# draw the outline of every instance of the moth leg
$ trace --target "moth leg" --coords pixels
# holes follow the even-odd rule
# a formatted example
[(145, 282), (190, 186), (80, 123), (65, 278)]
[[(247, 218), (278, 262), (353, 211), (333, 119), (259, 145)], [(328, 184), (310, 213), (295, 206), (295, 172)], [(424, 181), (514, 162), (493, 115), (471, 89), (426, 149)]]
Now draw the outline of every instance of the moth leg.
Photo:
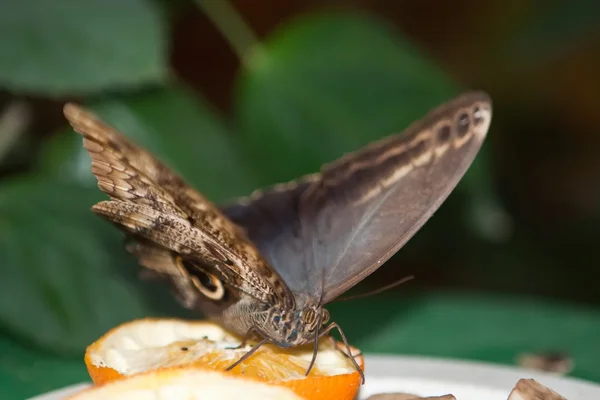
[(359, 350), (357, 353), (353, 354), (348, 354), (345, 350), (340, 347), (334, 337), (328, 331), (328, 337), (331, 342), (334, 349), (340, 352), (343, 356), (347, 358), (356, 357), (362, 355), (362, 352)]
[(226, 367), (225, 371), (229, 371), (234, 368), (253, 354), (263, 345), (271, 342), (270, 338), (265, 338), (250, 350), (234, 363), (227, 368)]
[[(350, 359), (354, 366), (361, 376), (363, 385), (365, 382), (365, 378), (364, 373), (356, 361), (355, 357), (352, 353), (351, 349), (347, 340), (340, 326), (337, 323), (333, 322), (318, 336), (323, 336), (327, 334), (331, 337), (330, 330), (337, 329), (341, 337), (347, 352), (346, 354)], [(360, 353), (355, 355), (357, 356), (361, 354)]]

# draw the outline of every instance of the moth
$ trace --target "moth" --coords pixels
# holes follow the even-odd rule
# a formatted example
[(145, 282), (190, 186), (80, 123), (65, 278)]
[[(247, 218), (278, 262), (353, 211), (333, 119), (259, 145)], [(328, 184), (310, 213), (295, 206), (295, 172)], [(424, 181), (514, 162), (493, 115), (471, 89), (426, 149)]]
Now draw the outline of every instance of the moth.
[(217, 207), (151, 154), (80, 106), (70, 103), (65, 105), (64, 113), (74, 130), (83, 136), (83, 145), (91, 157), (91, 166), (99, 188), (111, 198), (93, 205), (92, 211), (117, 225), (128, 237), (127, 248), (147, 270), (169, 280), (184, 307), (200, 310), (208, 317), (248, 340), (255, 340), (259, 343), (229, 368), (236, 365), (267, 342), (286, 348), (313, 342), (314, 354), (306, 374), (316, 362), (318, 339), (337, 329), (356, 368), (363, 373), (352, 356), (345, 336), (324, 307), (376, 270), (413, 236), (447, 198), (475, 158), (487, 133), (492, 114), (491, 99), (483, 92), (467, 92), (429, 112), (424, 118), (412, 124), (401, 133), (384, 138), (322, 167), (318, 173), (310, 174), (291, 182), (272, 186)]

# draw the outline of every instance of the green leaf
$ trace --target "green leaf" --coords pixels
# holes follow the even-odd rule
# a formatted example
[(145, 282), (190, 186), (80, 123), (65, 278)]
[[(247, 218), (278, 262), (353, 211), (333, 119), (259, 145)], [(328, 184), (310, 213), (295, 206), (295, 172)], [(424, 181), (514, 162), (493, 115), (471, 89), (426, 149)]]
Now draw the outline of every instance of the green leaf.
[(75, 358), (61, 358), (28, 349), (3, 336), (0, 340), (0, 378), (0, 399), (24, 399), (69, 385), (81, 382), (90, 382), (83, 360), (83, 355)]
[(423, 116), (429, 109), (450, 98), (460, 90), (432, 63), (380, 21), (363, 16), (345, 15), (321, 15), (301, 19), (284, 27), (270, 38), (261, 50), (256, 52), (240, 82), (237, 105), (237, 114), (243, 145), (259, 166), (266, 183), (288, 180), (304, 173), (316, 171), (322, 163), (331, 161), (372, 141), (402, 130), (413, 121)]
[(98, 1), (88, 0), (55, 0), (50, 2), (41, 0), (23, 0), (4, 5), (0, 14), (0, 86), (15, 92), (31, 92), (43, 95), (83, 94), (109, 89), (123, 89), (160, 81), (165, 77), (167, 69), (167, 56), (166, 27), (158, 8), (150, 0), (131, 0), (127, 1), (113, 0)]
[(91, 213), (88, 208), (101, 197), (98, 190), (66, 185), (46, 179), (24, 179), (3, 183), (0, 192), (0, 264), (2, 272), (0, 283), (0, 325), (19, 339), (58, 353), (78, 353), (102, 334), (117, 324), (134, 318), (157, 314), (157, 309), (143, 297), (143, 284), (135, 280), (136, 268), (134, 262), (121, 247), (122, 237), (110, 225)]
[[(214, 201), (222, 201), (234, 196), (246, 194), (255, 189), (257, 180), (249, 167), (244, 161), (225, 125), (215, 113), (206, 103), (180, 88), (171, 88), (97, 101), (89, 105), (103, 119), (118, 129), (135, 142), (145, 147), (165, 163), (173, 168), (185, 178), (196, 188)], [(89, 157), (82, 146), (80, 136), (69, 130), (57, 136), (44, 150), (42, 169), (57, 176), (95, 186), (95, 179), (91, 173)]]

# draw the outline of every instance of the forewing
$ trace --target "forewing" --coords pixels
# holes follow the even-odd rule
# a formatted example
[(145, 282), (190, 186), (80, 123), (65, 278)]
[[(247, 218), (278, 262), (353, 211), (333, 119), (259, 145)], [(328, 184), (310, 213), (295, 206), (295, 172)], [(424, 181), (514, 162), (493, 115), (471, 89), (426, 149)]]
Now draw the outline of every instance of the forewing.
[(67, 104), (64, 109), (65, 115), (75, 130), (83, 136), (83, 145), (92, 158), (92, 170), (98, 181), (98, 187), (111, 197), (110, 201), (101, 202), (93, 207), (93, 211), (107, 218), (129, 233), (136, 235), (183, 255), (198, 258), (204, 263), (214, 266), (228, 284), (263, 302), (290, 302), (292, 298), (287, 287), (235, 224), (231, 222), (210, 202), (190, 187), (177, 175), (145, 150), (135, 145), (119, 132), (101, 121), (93, 114), (73, 104)]
[(486, 135), (491, 119), (491, 101), (485, 93), (469, 92), (433, 110), (400, 134), (385, 138), (322, 168), (321, 174), (309, 176), (300, 182), (272, 187), (224, 208), (224, 212), (235, 222), (244, 227), (251, 238), (283, 278), (297, 298), (306, 297), (321, 304), (328, 303), (377, 269), (417, 232), (447, 197), (470, 166)]
[(306, 238), (314, 255), (314, 262), (322, 271), (323, 303), (328, 303), (362, 280), (385, 262), (420, 229), (453, 190), (473, 161), (485, 138), (491, 119), (491, 100), (484, 93), (467, 93), (432, 111), (424, 118), (408, 127), (403, 133), (382, 140), (324, 167), (321, 180), (306, 191), (302, 197), (299, 211), (302, 221), (311, 227), (304, 232), (312, 235)]

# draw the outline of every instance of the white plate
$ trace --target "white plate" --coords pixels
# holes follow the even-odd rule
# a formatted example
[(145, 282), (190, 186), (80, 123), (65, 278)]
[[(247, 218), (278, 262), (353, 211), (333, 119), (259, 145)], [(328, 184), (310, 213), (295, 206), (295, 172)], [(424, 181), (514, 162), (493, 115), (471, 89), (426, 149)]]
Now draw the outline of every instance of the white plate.
[[(365, 362), (367, 369), (366, 383), (361, 389), (360, 399), (364, 399), (372, 394), (388, 392), (405, 392), (425, 396), (441, 395), (451, 393), (459, 400), (506, 400), (511, 390), (520, 378), (532, 378), (570, 400), (581, 400), (600, 399), (600, 385), (580, 380), (515, 368), (483, 363), (450, 359), (398, 356), (367, 355)], [(62, 400), (90, 384), (82, 383), (29, 399), (31, 400)]]

